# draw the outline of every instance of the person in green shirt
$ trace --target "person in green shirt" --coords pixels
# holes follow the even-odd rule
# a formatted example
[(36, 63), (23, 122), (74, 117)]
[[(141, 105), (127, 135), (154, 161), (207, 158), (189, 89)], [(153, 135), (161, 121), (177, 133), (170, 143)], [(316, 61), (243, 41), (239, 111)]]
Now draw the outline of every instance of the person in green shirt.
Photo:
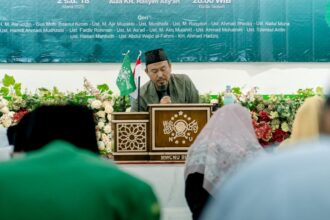
[(86, 108), (75, 106), (48, 106), (41, 107), (30, 113), (29, 122), (24, 125), (27, 130), (20, 129), (20, 123), (16, 135), (16, 139), (24, 139), (26, 144), (20, 148), (28, 153), (23, 157), (0, 163), (0, 220), (17, 220), (21, 219), (28, 220), (46, 220), (70, 220), (74, 219), (85, 220), (95, 219), (100, 220), (158, 220), (160, 215), (159, 203), (151, 187), (137, 178), (122, 171), (117, 166), (99, 157), (97, 149), (94, 120), (92, 111)]
[(148, 104), (159, 104), (182, 103), (199, 103), (199, 95), (198, 91), (195, 86), (191, 80), (187, 75), (183, 74), (172, 74), (172, 67), (163, 49), (157, 49), (155, 50), (147, 51), (145, 54), (146, 69), (145, 70), (150, 79), (148, 82), (141, 87), (139, 101), (140, 99), (140, 109), (138, 106), (138, 100), (133, 100), (131, 108), (131, 112), (144, 111), (148, 111)]

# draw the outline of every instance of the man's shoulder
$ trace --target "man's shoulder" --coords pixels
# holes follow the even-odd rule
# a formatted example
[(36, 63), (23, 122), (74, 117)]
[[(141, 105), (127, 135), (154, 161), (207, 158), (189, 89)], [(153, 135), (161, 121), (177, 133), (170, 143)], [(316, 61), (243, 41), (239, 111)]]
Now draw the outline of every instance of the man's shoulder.
[(143, 95), (149, 90), (151, 85), (152, 85), (152, 83), (149, 79), (149, 81), (145, 83), (145, 84), (141, 86), (140, 90), (140, 94)]
[(188, 87), (193, 84), (193, 83), (189, 76), (185, 74), (172, 74), (171, 77), (171, 82), (179, 86), (180, 87), (184, 86), (188, 86)]
[(189, 80), (190, 82), (190, 79), (188, 75), (184, 74), (179, 74), (173, 73), (171, 76), (174, 78), (172, 79), (179, 80)]

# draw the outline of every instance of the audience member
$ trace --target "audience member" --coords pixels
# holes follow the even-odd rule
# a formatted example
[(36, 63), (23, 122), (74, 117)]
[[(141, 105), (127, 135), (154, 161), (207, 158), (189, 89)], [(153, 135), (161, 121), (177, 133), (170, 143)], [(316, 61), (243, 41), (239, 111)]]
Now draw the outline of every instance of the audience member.
[(244, 219), (263, 220), (295, 219), (304, 220), (329, 220), (330, 212), (329, 206), (330, 202), (330, 174), (329, 170), (330, 164), (330, 99), (328, 98), (321, 112), (320, 126), (322, 135), (318, 138), (294, 144), (295, 149), (277, 154), (269, 158), (259, 159), (254, 163), (246, 167), (227, 181), (223, 185), (216, 194), (216, 198), (205, 211), (202, 219), (209, 220), (240, 220)]
[(99, 154), (96, 138), (94, 117), (90, 110), (81, 106), (43, 106), (38, 108), (34, 111), (27, 114), (27, 117), (23, 117), (17, 128), (15, 148), (17, 148), (27, 152), (39, 149), (51, 141), (61, 139), (66, 141), (82, 149), (86, 149), (95, 153)]
[(188, 76), (184, 74), (176, 74), (172, 73), (172, 66), (163, 48), (152, 50), (145, 52), (145, 57), (146, 67), (145, 71), (148, 76), (150, 80), (142, 86), (139, 98), (140, 102), (138, 107), (138, 101), (136, 98), (132, 103), (131, 109), (133, 112), (140, 111), (148, 111), (148, 104), (155, 104), (186, 103), (199, 103), (199, 94), (194, 84)]
[(66, 220), (77, 219), (81, 220), (100, 219), (130, 220), (134, 219), (147, 220), (159, 219), (159, 204), (150, 186), (138, 179), (122, 171), (114, 165), (100, 158), (98, 152), (93, 112), (85, 107), (75, 106), (43, 106), (26, 115), (18, 125), (16, 143), (21, 145), (17, 148), (27, 152), (24, 158), (14, 159), (0, 164), (0, 218), (4, 220), (29, 219)]
[(201, 212), (210, 195), (212, 196), (215, 185), (221, 184), (227, 174), (237, 167), (237, 165), (249, 157), (253, 157), (257, 154), (264, 152), (256, 137), (252, 124), (251, 116), (249, 110), (243, 107), (239, 104), (230, 104), (218, 109), (203, 129), (189, 150), (186, 162), (185, 175), (186, 186), (185, 190), (185, 194), (188, 205), (193, 215), (193, 219), (198, 219)]
[(324, 99), (319, 96), (314, 96), (306, 99), (302, 105), (301, 105), (296, 114), (295, 117), (292, 128), (292, 132), (290, 137), (280, 144), (279, 149), (283, 149), (290, 148), (294, 143), (305, 140), (313, 138), (318, 138), (320, 133), (320, 116), (322, 108), (324, 104)]

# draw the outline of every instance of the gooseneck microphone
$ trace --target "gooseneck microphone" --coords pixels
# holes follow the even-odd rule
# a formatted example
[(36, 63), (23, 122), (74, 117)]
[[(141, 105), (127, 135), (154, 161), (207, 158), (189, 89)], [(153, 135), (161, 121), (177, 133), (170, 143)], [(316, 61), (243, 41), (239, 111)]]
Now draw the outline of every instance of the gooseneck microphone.
[(167, 86), (163, 84), (164, 85), (160, 85), (159, 87), (159, 91), (161, 95), (160, 99), (161, 99), (165, 96), (168, 96), (167, 90)]

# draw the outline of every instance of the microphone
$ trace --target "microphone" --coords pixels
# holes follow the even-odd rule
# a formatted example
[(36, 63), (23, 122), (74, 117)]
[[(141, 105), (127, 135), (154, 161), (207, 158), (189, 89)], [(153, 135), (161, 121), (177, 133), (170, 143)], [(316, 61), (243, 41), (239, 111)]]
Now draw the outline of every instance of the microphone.
[(159, 91), (161, 95), (160, 99), (161, 99), (165, 96), (168, 96), (167, 90), (167, 86), (163, 84), (159, 86)]

